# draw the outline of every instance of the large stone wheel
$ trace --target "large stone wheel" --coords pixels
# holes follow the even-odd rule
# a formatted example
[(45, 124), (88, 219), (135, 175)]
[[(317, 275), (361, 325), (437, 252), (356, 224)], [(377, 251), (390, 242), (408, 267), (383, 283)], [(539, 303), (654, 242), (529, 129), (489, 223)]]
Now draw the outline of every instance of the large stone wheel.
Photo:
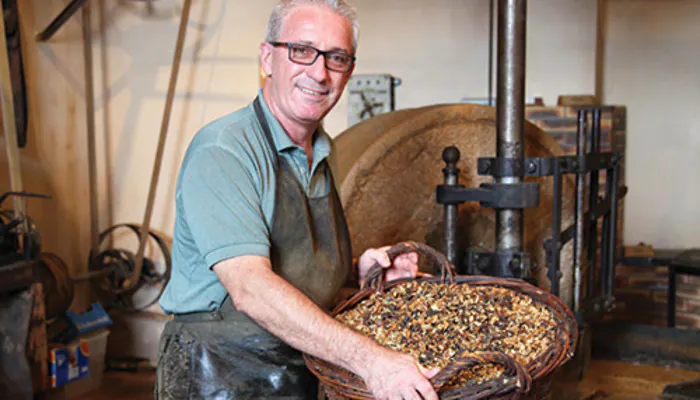
[[(392, 112), (360, 123), (343, 132), (335, 139), (337, 170), (336, 175), (341, 188), (341, 198), (349, 224), (355, 258), (367, 248), (384, 246), (405, 240), (421, 241), (444, 252), (443, 213), (444, 207), (437, 204), (435, 197), (436, 185), (443, 183), (443, 167), (442, 153), (445, 147), (455, 145), (461, 152), (459, 183), (469, 187), (478, 187), (481, 183), (494, 181), (491, 177), (477, 175), (477, 157), (495, 157), (496, 141), (496, 108), (466, 104), (433, 106)], [(531, 256), (538, 285), (549, 290), (543, 244), (545, 239), (551, 236), (552, 208), (552, 177), (532, 179), (541, 182), (540, 206), (525, 210), (525, 249)], [(476, 203), (467, 203), (460, 206), (459, 212), (461, 249), (476, 247), (493, 250), (495, 246), (495, 216), (492, 209), (482, 208)], [(533, 124), (526, 122), (525, 153), (527, 157), (547, 157), (564, 155), (563, 150), (553, 139)], [(572, 252), (570, 243), (564, 247), (562, 261), (561, 297), (567, 304), (571, 304), (572, 266)], [(573, 222), (574, 183), (572, 177), (566, 177), (563, 187), (564, 199), (563, 205), (562, 226), (566, 227)]]

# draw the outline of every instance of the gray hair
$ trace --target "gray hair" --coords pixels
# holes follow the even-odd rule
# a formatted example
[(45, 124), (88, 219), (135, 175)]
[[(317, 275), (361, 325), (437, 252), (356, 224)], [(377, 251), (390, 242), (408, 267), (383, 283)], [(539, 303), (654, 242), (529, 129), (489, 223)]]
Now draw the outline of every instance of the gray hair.
[(353, 53), (356, 51), (359, 37), (359, 24), (355, 8), (344, 0), (279, 0), (272, 10), (267, 27), (266, 41), (271, 42), (279, 41), (283, 22), (295, 7), (308, 4), (315, 5), (323, 5), (327, 6), (344, 18), (352, 25), (353, 37)]

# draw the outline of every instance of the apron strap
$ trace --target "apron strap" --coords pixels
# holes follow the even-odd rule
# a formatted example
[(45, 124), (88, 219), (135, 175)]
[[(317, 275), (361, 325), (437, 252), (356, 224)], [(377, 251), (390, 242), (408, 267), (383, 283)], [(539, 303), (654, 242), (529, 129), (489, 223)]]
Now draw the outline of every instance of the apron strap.
[[(266, 139), (268, 143), (273, 150), (277, 164), (278, 166), (280, 162), (276, 147), (272, 138), (271, 130), (268, 123), (261, 105), (261, 101), (259, 96), (257, 96), (253, 103), (255, 113), (263, 131)], [(334, 176), (327, 159), (322, 160), (326, 165), (329, 176), (331, 180), (331, 186), (334, 191)]]
[(259, 95), (255, 99), (253, 104), (255, 113), (265, 135), (266, 140), (273, 151), (275, 155), (276, 162), (279, 166), (279, 160), (276, 147), (272, 138), (272, 133), (264, 113), (261, 105), (261, 101)]

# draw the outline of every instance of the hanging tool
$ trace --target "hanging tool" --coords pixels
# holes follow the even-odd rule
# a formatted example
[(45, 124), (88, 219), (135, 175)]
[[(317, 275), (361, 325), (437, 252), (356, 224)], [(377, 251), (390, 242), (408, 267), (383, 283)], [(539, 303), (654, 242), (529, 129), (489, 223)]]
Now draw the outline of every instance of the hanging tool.
[(135, 269), (131, 277), (124, 282), (126, 290), (134, 287), (140, 278), (143, 262), (145, 248), (148, 237), (150, 224), (163, 155), (170, 119), (179, 70), (181, 62), (187, 27), (191, 6), (191, 0), (185, 0), (183, 7), (169, 84), (162, 121), (157, 150), (153, 169), (145, 215), (141, 226), (140, 239), (135, 261), (136, 262)]
[(90, 215), (90, 254), (97, 254), (99, 238), (98, 205), (97, 171), (96, 152), (96, 142), (94, 84), (93, 62), (92, 53), (92, 32), (91, 13), (89, 4), (83, 8), (82, 23), (85, 82), (86, 116), (88, 167), (89, 191)]
[[(143, 309), (156, 302), (169, 278), (170, 268), (170, 255), (169, 250), (157, 233), (150, 229), (150, 224), (170, 119), (181, 61), (191, 6), (191, 0), (185, 0), (182, 11), (169, 84), (151, 180), (145, 214), (142, 225), (124, 224), (114, 226), (101, 233), (91, 246), (90, 259), (90, 273), (75, 277), (73, 281), (94, 281), (97, 289), (103, 296), (103, 300), (109, 304), (133, 310)], [(114, 249), (100, 250), (100, 246), (106, 237), (119, 227), (126, 227), (139, 234), (139, 246), (135, 254), (125, 249)], [(156, 297), (144, 306), (137, 307), (127, 298), (145, 285), (145, 284), (157, 286), (159, 290)], [(149, 239), (155, 240), (163, 256), (165, 263), (165, 272), (157, 272), (153, 262), (144, 257), (145, 248)], [(90, 50), (86, 44), (86, 71), (90, 71), (88, 59)], [(86, 79), (92, 79), (90, 72)], [(86, 31), (86, 39), (90, 38)]]

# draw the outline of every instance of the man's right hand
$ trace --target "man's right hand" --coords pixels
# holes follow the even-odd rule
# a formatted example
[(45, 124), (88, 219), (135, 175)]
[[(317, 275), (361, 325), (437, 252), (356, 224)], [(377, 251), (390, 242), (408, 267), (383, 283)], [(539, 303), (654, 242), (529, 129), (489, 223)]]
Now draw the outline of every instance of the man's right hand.
[(411, 356), (392, 351), (382, 347), (379, 352), (372, 358), (366, 370), (361, 374), (368, 388), (377, 400), (438, 400), (438, 396), (429, 380), (438, 373), (439, 369), (426, 370)]

